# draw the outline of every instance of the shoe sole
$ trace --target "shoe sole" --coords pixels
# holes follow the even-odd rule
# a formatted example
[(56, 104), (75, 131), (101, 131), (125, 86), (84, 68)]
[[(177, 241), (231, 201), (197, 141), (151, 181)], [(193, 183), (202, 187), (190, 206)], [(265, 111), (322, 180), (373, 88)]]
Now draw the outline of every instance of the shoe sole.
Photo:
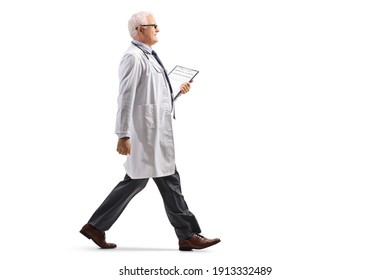
[(193, 248), (181, 247), (183, 248), (179, 248), (180, 251), (192, 251)]
[(210, 247), (219, 243), (220, 241), (213, 243), (205, 247), (200, 248), (190, 247), (179, 247), (179, 250), (182, 251), (192, 251), (193, 249), (198, 250), (205, 249)]

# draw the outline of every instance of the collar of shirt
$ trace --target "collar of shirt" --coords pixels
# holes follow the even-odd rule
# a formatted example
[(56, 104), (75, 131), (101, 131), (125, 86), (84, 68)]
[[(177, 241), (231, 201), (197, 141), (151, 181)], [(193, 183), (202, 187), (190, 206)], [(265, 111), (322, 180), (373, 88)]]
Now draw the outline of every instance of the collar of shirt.
[(138, 41), (134, 39), (133, 41), (132, 39), (132, 43), (133, 43), (145, 50), (147, 53), (152, 54), (152, 48), (149, 47), (143, 43)]

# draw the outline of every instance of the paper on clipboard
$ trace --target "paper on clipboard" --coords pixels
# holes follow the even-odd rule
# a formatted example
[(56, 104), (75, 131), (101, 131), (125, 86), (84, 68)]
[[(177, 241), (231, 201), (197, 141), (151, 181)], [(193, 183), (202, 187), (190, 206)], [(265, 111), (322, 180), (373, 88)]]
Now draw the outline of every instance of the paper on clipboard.
[(181, 91), (180, 87), (183, 83), (191, 81), (199, 72), (198, 70), (195, 70), (187, 68), (182, 66), (176, 65), (170, 73), (168, 74), (170, 82), (172, 87), (174, 99), (175, 100), (181, 95)]

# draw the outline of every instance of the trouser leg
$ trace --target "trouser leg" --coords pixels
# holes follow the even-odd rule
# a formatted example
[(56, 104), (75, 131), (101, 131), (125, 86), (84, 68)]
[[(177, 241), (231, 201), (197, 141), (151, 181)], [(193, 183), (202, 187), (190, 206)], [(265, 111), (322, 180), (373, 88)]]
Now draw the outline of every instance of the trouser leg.
[(102, 231), (107, 231), (114, 223), (119, 217), (128, 204), (132, 198), (142, 190), (143, 190), (147, 183), (149, 179), (132, 179), (126, 174), (124, 180), (118, 183), (118, 184), (111, 192), (92, 216), (88, 222), (90, 224), (96, 228)]
[(199, 225), (194, 215), (189, 210), (181, 191), (181, 187), (179, 174), (176, 170), (174, 174), (169, 176), (154, 178), (153, 179), (157, 185), (163, 199), (166, 212), (169, 220), (172, 225), (175, 229), (177, 237), (181, 240), (186, 239), (192, 236), (192, 234), (201, 232)]

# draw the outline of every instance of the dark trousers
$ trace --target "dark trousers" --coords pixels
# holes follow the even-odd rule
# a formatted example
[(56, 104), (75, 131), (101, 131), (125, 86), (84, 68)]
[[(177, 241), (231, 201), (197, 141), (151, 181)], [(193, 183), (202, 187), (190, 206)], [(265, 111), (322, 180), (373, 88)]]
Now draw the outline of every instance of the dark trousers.
[[(153, 178), (161, 194), (164, 204), (166, 213), (170, 222), (175, 229), (177, 237), (181, 240), (189, 238), (192, 234), (201, 232), (199, 225), (194, 215), (190, 212), (181, 192), (181, 187), (179, 174), (176, 170), (173, 175), (163, 177)], [(149, 179), (132, 179), (126, 174), (125, 178), (115, 187), (104, 201), (91, 217), (88, 223), (100, 230), (103, 231), (109, 230), (111, 227), (119, 217), (130, 201), (134, 196), (144, 189)]]

